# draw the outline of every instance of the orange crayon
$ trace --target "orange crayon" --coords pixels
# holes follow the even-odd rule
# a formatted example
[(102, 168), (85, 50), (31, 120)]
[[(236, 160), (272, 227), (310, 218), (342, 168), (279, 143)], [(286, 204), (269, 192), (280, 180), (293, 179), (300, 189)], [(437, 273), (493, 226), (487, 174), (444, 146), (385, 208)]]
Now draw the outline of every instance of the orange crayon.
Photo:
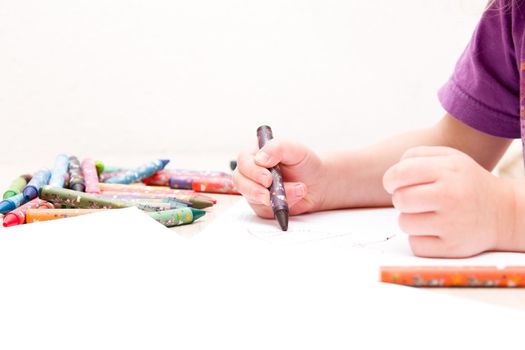
[(382, 266), (380, 269), (380, 278), (381, 282), (391, 283), (417, 287), (518, 287), (522, 288), (525, 287), (525, 266), (510, 266), (506, 267), (488, 266)]
[(78, 216), (92, 213), (97, 212), (104, 211), (107, 209), (42, 209), (28, 209), (26, 213), (26, 223), (32, 223), (36, 222), (53, 220), (65, 218)]

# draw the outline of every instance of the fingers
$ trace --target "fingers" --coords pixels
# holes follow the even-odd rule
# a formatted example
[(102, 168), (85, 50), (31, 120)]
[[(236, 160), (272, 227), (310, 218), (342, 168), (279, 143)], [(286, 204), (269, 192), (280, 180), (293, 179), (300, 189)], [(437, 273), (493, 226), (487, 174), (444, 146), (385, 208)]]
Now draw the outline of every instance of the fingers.
[(456, 256), (452, 251), (451, 253), (450, 248), (441, 238), (433, 236), (410, 236), (409, 241), (411, 249), (414, 255), (421, 257), (428, 257), (432, 258), (443, 257), (449, 257)]
[(442, 194), (439, 193), (439, 187), (435, 184), (423, 184), (425, 185), (410, 186), (401, 188), (395, 191), (392, 196), (392, 202), (395, 208), (399, 210), (400, 212), (408, 214), (420, 213), (436, 211), (440, 209), (442, 202), (440, 198)]
[(430, 213), (408, 214), (402, 213), (399, 215), (398, 222), (400, 227), (402, 231), (412, 236), (425, 236), (427, 235), (438, 236), (441, 231), (442, 225), (437, 213)]
[(258, 204), (266, 206), (270, 205), (269, 193), (268, 188), (247, 177), (236, 168), (233, 175), (233, 180), (235, 188), (245, 197), (250, 204)]
[[(307, 203), (304, 198), (306, 197), (307, 191), (306, 185), (302, 183), (286, 183), (284, 184), (287, 200), (290, 215), (297, 215), (305, 212), (309, 207)], [(252, 202), (245, 196), (250, 205), (257, 215), (264, 218), (273, 218), (274, 216), (273, 210), (271, 206), (270, 199), (269, 191), (266, 189), (266, 193), (268, 204), (264, 204), (256, 203)]]
[(399, 188), (421, 184), (426, 184), (434, 182), (439, 179), (445, 165), (446, 159), (440, 157), (432, 158), (417, 157), (404, 159), (387, 170), (383, 177), (383, 184), (386, 191), (391, 194), (395, 192)]
[[(272, 177), (270, 171), (266, 168), (256, 164), (254, 158), (254, 154), (250, 151), (244, 151), (239, 154), (238, 158), (237, 167), (234, 173), (234, 180), (238, 175), (242, 175), (247, 178), (261, 185), (266, 188), (270, 186), (272, 182)], [(241, 187), (237, 186), (240, 192), (244, 194)]]
[(308, 149), (302, 145), (298, 143), (287, 141), (272, 139), (266, 143), (264, 147), (259, 150), (255, 155), (254, 159), (256, 164), (267, 168), (272, 167), (280, 163), (284, 165), (297, 165), (306, 159), (308, 155)]
[(437, 181), (444, 170), (450, 168), (454, 164), (450, 162), (450, 156), (457, 155), (463, 155), (463, 153), (455, 149), (447, 147), (425, 146), (411, 148), (406, 151), (399, 162), (388, 169), (385, 173), (383, 179), (383, 184), (386, 191), (391, 194), (399, 188), (413, 185), (429, 183)]

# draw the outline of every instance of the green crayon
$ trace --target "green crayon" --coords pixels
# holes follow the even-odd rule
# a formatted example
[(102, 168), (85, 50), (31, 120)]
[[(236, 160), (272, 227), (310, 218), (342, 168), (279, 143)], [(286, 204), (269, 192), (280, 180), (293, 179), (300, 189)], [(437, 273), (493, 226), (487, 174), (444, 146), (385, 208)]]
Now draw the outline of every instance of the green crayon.
[(12, 182), (6, 191), (4, 192), (3, 197), (4, 200), (8, 198), (12, 197), (22, 192), (22, 191), (29, 181), (30, 181), (31, 177), (30, 175), (22, 175), (20, 176), (14, 180)]
[(39, 198), (46, 200), (54, 204), (58, 208), (70, 208), (93, 209), (112, 209), (125, 208), (135, 206), (146, 211), (155, 211), (159, 209), (144, 203), (132, 203), (121, 200), (117, 200), (106, 198), (83, 192), (60, 188), (52, 187), (45, 185), (47, 186), (42, 187)]
[(193, 222), (199, 218), (205, 215), (206, 212), (203, 210), (192, 208), (177, 208), (179, 209), (168, 210), (151, 213), (149, 213), (150, 217), (167, 227), (171, 227), (185, 224), (189, 224)]
[(105, 166), (103, 162), (101, 161), (96, 160), (94, 163), (95, 163), (96, 171), (97, 169), (97, 174), (100, 176), (104, 171)]

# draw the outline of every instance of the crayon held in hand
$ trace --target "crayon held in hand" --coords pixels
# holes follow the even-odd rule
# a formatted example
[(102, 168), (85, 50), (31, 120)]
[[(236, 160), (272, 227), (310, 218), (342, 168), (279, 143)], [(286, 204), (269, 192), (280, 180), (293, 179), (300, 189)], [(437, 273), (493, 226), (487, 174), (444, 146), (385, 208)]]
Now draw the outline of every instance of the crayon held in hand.
[[(289, 212), (283, 180), (279, 165), (277, 165), (269, 169), (273, 179), (271, 186), (269, 187), (272, 210), (282, 230), (285, 231), (288, 229), (288, 222)], [(257, 129), (258, 144), (260, 149), (270, 140), (273, 138), (272, 130), (269, 126), (263, 125)]]

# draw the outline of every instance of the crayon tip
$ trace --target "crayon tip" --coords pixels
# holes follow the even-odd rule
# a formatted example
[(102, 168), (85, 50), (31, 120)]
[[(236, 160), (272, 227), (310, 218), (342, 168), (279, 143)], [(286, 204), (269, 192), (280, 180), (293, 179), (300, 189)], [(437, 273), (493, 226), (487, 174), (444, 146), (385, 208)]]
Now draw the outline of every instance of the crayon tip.
[(3, 226), (6, 227), (14, 226), (19, 224), (19, 221), (16, 215), (12, 214), (7, 214), (3, 219)]
[(283, 231), (287, 231), (288, 227), (288, 211), (286, 210), (278, 210), (275, 212), (275, 216), (280, 226)]
[(38, 197), (38, 191), (35, 187), (31, 186), (28, 186), (24, 188), (23, 193), (24, 197), (27, 201), (32, 200)]
[(32, 179), (32, 175), (28, 174), (25, 174), (20, 176), (25, 179), (27, 183)]
[(95, 164), (97, 172), (98, 175), (102, 174), (104, 171), (105, 166), (103, 162), (98, 160), (94, 162), (96, 163)]
[(237, 165), (237, 161), (235, 160), (231, 160), (230, 163), (230, 168), (232, 171), (236, 169)]
[(85, 185), (81, 183), (78, 183), (71, 185), (71, 189), (75, 191), (81, 192), (85, 192)]
[(191, 198), (190, 201), (192, 205), (192, 207), (199, 209), (202, 209), (213, 206), (213, 202), (204, 199), (196, 198)]
[(163, 168), (171, 161), (168, 159), (161, 159), (160, 161), (162, 165), (162, 169)]
[(1, 202), (0, 203), (0, 212), (1, 214), (5, 214), (15, 209), (17, 209), (16, 208), (12, 202), (5, 200)]
[(3, 194), (3, 198), (4, 200), (14, 196), (17, 194), (15, 191), (9, 190), (7, 191)]
[(197, 220), (198, 219), (206, 214), (207, 213), (203, 210), (192, 208), (190, 208), (193, 214), (193, 221)]

